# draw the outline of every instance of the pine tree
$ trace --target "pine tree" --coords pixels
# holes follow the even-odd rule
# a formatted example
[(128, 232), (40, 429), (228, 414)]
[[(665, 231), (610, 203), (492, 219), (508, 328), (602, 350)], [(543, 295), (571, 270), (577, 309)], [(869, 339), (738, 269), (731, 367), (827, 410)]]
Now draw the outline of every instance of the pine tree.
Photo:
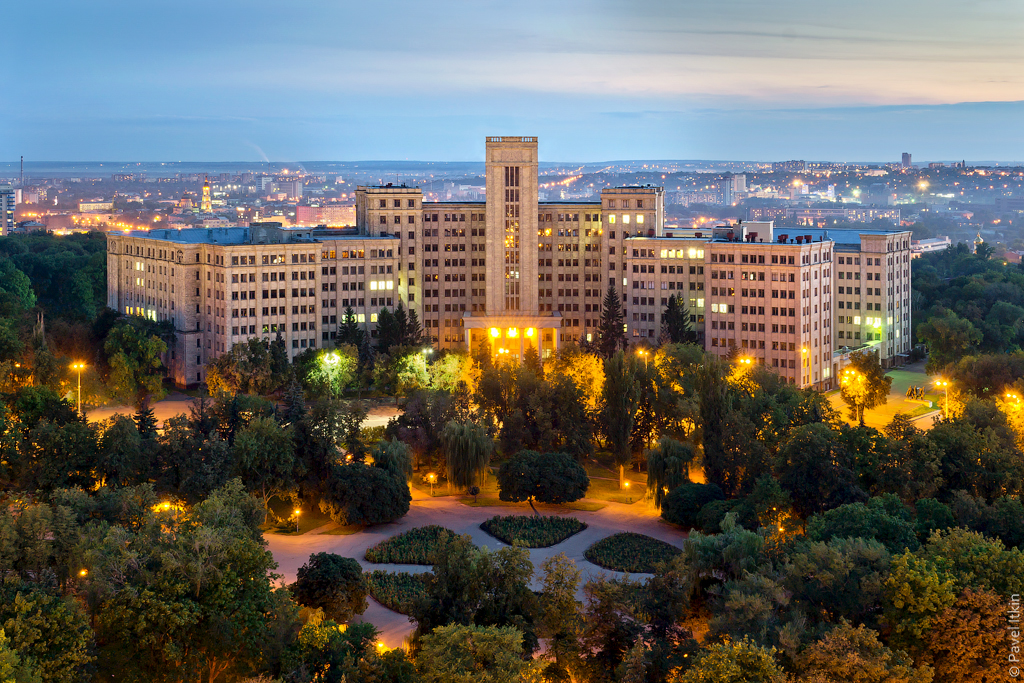
[[(289, 359), (286, 345), (280, 330), (278, 330), (275, 340), (270, 345), (270, 357), (271, 373), (274, 378), (283, 378), (289, 372)], [(274, 386), (279, 386), (281, 382), (274, 382)]]
[(157, 437), (157, 421), (153, 410), (147, 403), (140, 407), (135, 414), (133, 418), (140, 436), (144, 439)]
[(416, 311), (409, 308), (408, 313), (408, 321), (407, 330), (405, 334), (405, 344), (412, 346), (417, 346), (424, 343), (423, 332)]
[(599, 353), (606, 358), (611, 358), (618, 349), (626, 347), (626, 340), (621, 302), (614, 283), (610, 283), (604, 301), (601, 319), (598, 331), (599, 338), (598, 345)]
[(383, 308), (378, 314), (377, 325), (376, 329), (377, 335), (376, 352), (386, 354), (391, 348), (399, 343), (399, 334), (397, 321), (393, 313), (388, 308)]
[(696, 341), (696, 336), (691, 326), (689, 313), (687, 307), (674, 294), (668, 300), (662, 316), (662, 334), (672, 343), (683, 343)]
[(306, 413), (305, 396), (301, 385), (293, 373), (284, 395), (285, 410), (283, 416), (284, 423), (287, 425), (293, 425), (297, 424), (304, 419)]
[(395, 327), (397, 344), (402, 345), (406, 345), (409, 331), (409, 322), (406, 309), (400, 299), (394, 311)]
[(339, 328), (337, 339), (337, 345), (350, 344), (358, 348), (362, 346), (365, 334), (363, 330), (357, 325), (357, 318), (355, 313), (351, 306), (345, 309), (342, 319), (342, 323)]

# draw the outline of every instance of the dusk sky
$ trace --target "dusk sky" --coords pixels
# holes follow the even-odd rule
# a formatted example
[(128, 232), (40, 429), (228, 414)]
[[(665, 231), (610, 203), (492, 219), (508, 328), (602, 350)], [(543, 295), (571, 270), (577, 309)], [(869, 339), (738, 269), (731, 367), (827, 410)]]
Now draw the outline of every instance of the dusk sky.
[(1017, 0), (864, 0), (860, 2), (695, 0), (349, 2), (341, 0), (37, 0), (6, 3), (0, 54), (7, 69), (0, 109), (0, 159), (193, 161), (422, 159), (427, 160), (481, 160), (484, 135), (539, 135), (542, 160), (683, 159), (777, 160), (786, 158), (886, 161), (910, 150), (916, 160), (1024, 160), (1024, 4)]

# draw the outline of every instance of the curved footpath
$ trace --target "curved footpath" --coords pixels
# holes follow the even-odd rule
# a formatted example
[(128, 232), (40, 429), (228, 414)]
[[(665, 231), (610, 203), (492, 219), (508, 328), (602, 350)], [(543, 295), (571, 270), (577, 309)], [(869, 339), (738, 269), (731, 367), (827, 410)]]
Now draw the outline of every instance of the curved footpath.
[[(414, 572), (430, 571), (428, 566), (369, 563), (364, 556), (366, 549), (387, 538), (417, 527), (435, 524), (472, 537), (474, 544), (494, 550), (506, 545), (480, 529), (480, 523), (496, 515), (533, 514), (529, 505), (468, 507), (452, 497), (430, 497), (414, 489), (409, 514), (393, 523), (371, 527), (351, 535), (309, 534), (294, 536), (267, 534), (265, 538), (286, 582), (294, 582), (297, 571), (314, 552), (329, 552), (357, 559), (365, 571), (379, 570)], [(662, 521), (654, 507), (642, 501), (631, 505), (594, 500), (606, 506), (598, 511), (565, 510), (557, 512), (542, 510), (543, 514), (575, 517), (589, 526), (585, 530), (554, 546), (530, 550), (530, 558), (535, 568), (534, 589), (539, 589), (540, 563), (561, 552), (576, 562), (583, 575), (581, 584), (600, 575), (619, 576), (623, 574), (603, 569), (584, 559), (583, 552), (596, 541), (622, 531), (641, 533), (681, 547), (686, 534)], [(389, 647), (399, 647), (415, 627), (407, 617), (386, 608), (369, 597), (369, 607), (360, 620), (373, 623), (381, 633), (381, 640)], [(578, 596), (582, 600), (582, 589)]]

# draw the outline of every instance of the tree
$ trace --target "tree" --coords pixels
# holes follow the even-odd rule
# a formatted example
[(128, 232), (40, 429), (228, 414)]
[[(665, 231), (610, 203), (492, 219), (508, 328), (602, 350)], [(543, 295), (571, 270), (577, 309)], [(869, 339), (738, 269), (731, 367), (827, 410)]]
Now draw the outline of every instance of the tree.
[(365, 333), (363, 329), (358, 326), (356, 315), (352, 307), (347, 307), (344, 312), (338, 329), (337, 342), (338, 345), (350, 345), (358, 349), (362, 347), (365, 339)]
[(7, 683), (43, 683), (31, 662), (23, 662), (16, 649), (12, 647), (4, 630), (0, 627), (0, 681)]
[(885, 620), (892, 630), (889, 643), (914, 654), (921, 653), (926, 649), (927, 635), (931, 628), (933, 619), (956, 601), (955, 581), (939, 570), (935, 563), (908, 552), (893, 558), (890, 573), (884, 584), (884, 598)]
[(367, 412), (361, 401), (349, 401), (339, 415), (339, 424), (341, 432), (341, 441), (348, 451), (350, 459), (359, 462), (363, 461), (367, 453), (367, 449), (362, 437), (362, 426), (367, 416)]
[(692, 667), (673, 680), (678, 683), (785, 683), (786, 675), (775, 659), (776, 649), (758, 647), (745, 638), (743, 640), (712, 645), (701, 652)]
[(86, 669), (95, 658), (90, 652), (94, 635), (89, 625), (87, 617), (77, 603), (36, 586), (9, 579), (0, 583), (0, 620), (11, 650), (17, 652), (23, 664), (35, 671), (41, 681), (60, 683), (74, 683), (83, 679)]
[(850, 355), (850, 363), (840, 376), (841, 396), (850, 409), (851, 419), (858, 419), (861, 426), (864, 426), (864, 410), (886, 404), (892, 382), (892, 378), (885, 375), (880, 363), (878, 352), (862, 351)]
[(453, 421), (447, 424), (440, 435), (441, 445), (446, 457), (448, 480), (449, 484), (464, 489), (484, 480), (487, 468), (493, 448), (493, 441), (479, 425), (469, 422), (461, 424)]
[(907, 550), (914, 551), (919, 545), (915, 530), (909, 519), (909, 514), (895, 515), (889, 514), (883, 507), (879, 498), (874, 498), (866, 503), (854, 503), (846, 504), (813, 516), (807, 521), (807, 537), (815, 541), (827, 541), (833, 538), (861, 538), (879, 540), (891, 553), (901, 553)]
[(952, 363), (956, 363), (962, 357), (975, 352), (983, 337), (982, 333), (968, 320), (961, 317), (952, 311), (943, 309), (917, 325), (917, 337), (929, 347), (929, 357), (926, 367), (926, 372), (933, 373)]
[(602, 308), (602, 313), (598, 330), (598, 348), (600, 355), (609, 360), (618, 350), (624, 349), (627, 343), (621, 302), (614, 283), (610, 283), (605, 296)]
[(322, 609), (326, 617), (340, 623), (346, 623), (355, 615), (362, 614), (367, 608), (368, 604), (366, 599), (367, 589), (360, 564), (356, 560), (331, 553), (322, 552), (311, 555), (306, 563), (297, 570), (296, 581), (290, 588), (297, 602), (307, 607)]
[(412, 474), (412, 451), (408, 445), (392, 437), (390, 441), (380, 441), (372, 453), (373, 464), (377, 467), (385, 470), (400, 478), (409, 478)]
[(98, 446), (99, 458), (97, 469), (101, 479), (107, 486), (118, 486), (148, 479), (149, 462), (147, 457), (149, 453), (143, 453), (142, 438), (132, 419), (121, 415), (115, 415), (103, 424)]
[(268, 508), (270, 498), (287, 493), (293, 489), (295, 484), (293, 475), (295, 463), (291, 428), (283, 428), (272, 418), (259, 417), (253, 420), (236, 435), (233, 449), (238, 473), (247, 489), (259, 497)]
[(376, 329), (377, 337), (376, 350), (378, 354), (388, 354), (393, 346), (401, 345), (401, 336), (397, 320), (392, 312), (387, 308), (382, 308), (378, 314)]
[(328, 480), (325, 484), (319, 505), (321, 510), (330, 516), (332, 520), (342, 526), (383, 524), (399, 518), (408, 512), (411, 498), (407, 480), (383, 468), (356, 462), (350, 464), (333, 466)]
[(147, 405), (137, 410), (133, 418), (136, 427), (139, 434), (142, 439), (155, 439), (157, 436), (157, 421), (153, 409)]
[(696, 342), (696, 335), (693, 331), (691, 324), (689, 311), (683, 301), (672, 294), (668, 300), (667, 304), (662, 314), (662, 335), (671, 343), (675, 344), (692, 342)]
[(583, 350), (575, 344), (570, 344), (561, 348), (549, 364), (546, 376), (550, 381), (554, 382), (559, 378), (571, 379), (574, 384), (582, 390), (585, 397), (588, 410), (593, 411), (598, 409), (603, 385), (605, 380), (604, 365), (600, 357), (590, 352)]
[(520, 683), (533, 665), (519, 656), (522, 649), (522, 634), (514, 627), (502, 627), (452, 624), (447, 626), (440, 626), (421, 638), (421, 648), (416, 660), (416, 666), (424, 683)]
[(271, 354), (271, 341), (253, 337), (244, 342), (234, 344), (228, 353), (222, 354), (213, 361), (207, 373), (207, 384), (211, 393), (215, 395), (219, 393), (267, 395), (276, 390), (286, 378), (281, 374), (275, 374)]
[(696, 457), (692, 447), (665, 436), (660, 439), (658, 446), (647, 453), (648, 484), (648, 493), (652, 498), (656, 507), (660, 509), (665, 496), (671, 491), (685, 483), (690, 482), (689, 473), (690, 464)]
[(860, 625), (856, 627), (844, 620), (797, 656), (795, 660), (795, 667), (799, 673), (798, 683), (816, 683), (830, 681), (856, 683), (931, 683), (931, 671), (928, 667), (914, 668), (912, 660), (903, 652), (890, 650), (879, 641), (877, 632)]
[(847, 503), (866, 499), (867, 495), (856, 486), (855, 476), (849, 466), (849, 457), (828, 425), (818, 423), (796, 427), (779, 451), (778, 481), (792, 496), (794, 508), (802, 517)]
[(687, 482), (673, 488), (669, 492), (663, 499), (661, 507), (661, 515), (665, 520), (688, 529), (698, 525), (697, 516), (704, 506), (715, 501), (725, 500), (725, 496), (720, 487), (714, 484), (703, 484)]
[(559, 669), (578, 673), (581, 651), (580, 638), (583, 628), (581, 606), (576, 596), (581, 578), (581, 572), (574, 562), (562, 552), (542, 562), (541, 568), (543, 572), (542, 587), (540, 596), (539, 635), (548, 639), (547, 656), (553, 659)]
[[(966, 588), (954, 603), (936, 616), (927, 635), (926, 659), (935, 667), (935, 679), (937, 683), (968, 683), (978, 681), (1000, 681), (1010, 663), (1020, 661), (1020, 626), (1007, 623), (1007, 599), (993, 592)], [(1009, 658), (1016, 653), (1016, 659)], [(1011, 637), (1015, 631), (1016, 639)]]
[(539, 514), (533, 504), (534, 499), (543, 503), (560, 504), (576, 501), (584, 497), (589, 486), (589, 478), (584, 468), (569, 455), (564, 453), (541, 454), (534, 451), (521, 451), (500, 466), (497, 477), (500, 500), (514, 502), (528, 501), (535, 514)]
[(355, 377), (358, 364), (358, 352), (356, 347), (339, 343), (334, 350), (314, 349), (308, 350), (295, 359), (298, 376), (305, 390), (312, 396), (320, 398), (338, 398)]
[(163, 370), (162, 355), (167, 352), (167, 344), (156, 335), (147, 333), (131, 322), (122, 322), (115, 325), (110, 331), (104, 343), (104, 348), (110, 369), (109, 386), (112, 396), (117, 400), (138, 408), (144, 407), (152, 396), (161, 394), (162, 390)]
[(640, 397), (640, 388), (636, 379), (638, 374), (635, 358), (619, 350), (605, 362), (605, 381), (602, 394), (602, 404), (601, 419), (615, 463), (619, 469), (619, 490), (624, 488), (625, 476), (624, 472), (625, 466), (632, 461), (631, 439)]

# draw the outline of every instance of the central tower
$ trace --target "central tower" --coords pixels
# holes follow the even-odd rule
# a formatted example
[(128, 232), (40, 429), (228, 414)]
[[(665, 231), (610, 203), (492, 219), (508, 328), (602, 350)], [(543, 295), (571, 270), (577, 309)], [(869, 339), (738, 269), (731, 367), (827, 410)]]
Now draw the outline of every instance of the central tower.
[(494, 274), (487, 286), (486, 311), (491, 315), (515, 314), (534, 315), (538, 312), (537, 280), (538, 162), (538, 145), (536, 137), (501, 137), (486, 137), (486, 251), (488, 263), (501, 266), (500, 270), (492, 267), (489, 271)]

